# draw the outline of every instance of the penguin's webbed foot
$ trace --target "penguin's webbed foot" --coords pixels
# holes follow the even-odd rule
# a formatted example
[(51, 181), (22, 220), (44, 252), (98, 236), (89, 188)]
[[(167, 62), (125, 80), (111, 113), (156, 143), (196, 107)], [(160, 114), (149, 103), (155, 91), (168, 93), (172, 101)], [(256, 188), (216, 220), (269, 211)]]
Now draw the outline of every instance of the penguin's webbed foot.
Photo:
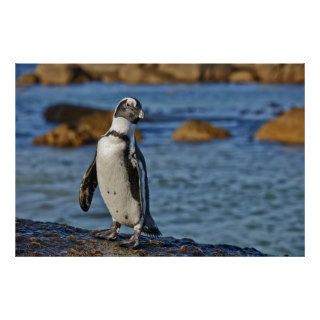
[(106, 230), (98, 231), (94, 232), (93, 235), (94, 237), (111, 241), (113, 241), (117, 239), (119, 231), (121, 224), (115, 221), (113, 221), (111, 228)]
[(140, 240), (141, 228), (136, 228), (134, 229), (134, 233), (128, 240), (124, 240), (120, 242), (120, 246), (133, 249), (139, 249), (140, 247)]
[(138, 249), (140, 247), (140, 243), (139, 239), (134, 239), (133, 237), (135, 236), (131, 236), (128, 240), (123, 240), (120, 242), (120, 246), (133, 249)]
[(109, 229), (107, 230), (94, 232), (93, 235), (95, 237), (101, 239), (110, 240), (108, 241), (113, 241), (117, 239), (118, 235), (118, 233), (113, 229)]

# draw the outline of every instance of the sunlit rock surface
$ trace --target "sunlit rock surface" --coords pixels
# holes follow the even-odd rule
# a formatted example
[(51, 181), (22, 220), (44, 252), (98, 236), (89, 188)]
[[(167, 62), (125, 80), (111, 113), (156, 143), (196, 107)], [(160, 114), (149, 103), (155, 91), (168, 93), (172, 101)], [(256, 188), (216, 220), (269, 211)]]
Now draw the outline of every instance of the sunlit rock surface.
[(287, 144), (304, 144), (305, 138), (305, 133), (304, 129), (305, 125), (305, 115), (304, 108), (294, 108), (272, 120), (266, 123), (256, 132), (255, 137), (261, 140), (272, 141)]
[(231, 134), (227, 130), (213, 126), (209, 123), (205, 121), (197, 120), (189, 120), (184, 123), (181, 127), (177, 128), (172, 135), (173, 140), (177, 141), (194, 142), (198, 142), (209, 141), (215, 139), (225, 139), (231, 137)]

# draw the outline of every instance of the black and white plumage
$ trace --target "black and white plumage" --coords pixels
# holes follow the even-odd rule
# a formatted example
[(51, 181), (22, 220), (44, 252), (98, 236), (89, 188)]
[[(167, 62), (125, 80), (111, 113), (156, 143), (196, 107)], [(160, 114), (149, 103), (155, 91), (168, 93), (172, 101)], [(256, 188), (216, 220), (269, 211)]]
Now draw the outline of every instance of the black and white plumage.
[(134, 228), (134, 233), (128, 241), (123, 241), (123, 245), (129, 245), (135, 247), (139, 246), (139, 241), (140, 233), (143, 232), (149, 235), (160, 236), (161, 234), (150, 213), (149, 204), (149, 191), (146, 164), (144, 157), (135, 140), (134, 134), (136, 123), (145, 116), (139, 100), (132, 98), (124, 98), (119, 103), (115, 111), (112, 124), (108, 132), (100, 138), (94, 158), (84, 175), (80, 188), (79, 202), (81, 207), (84, 211), (88, 211), (90, 207), (94, 191), (98, 185), (100, 192), (105, 203), (112, 217), (113, 222), (110, 229), (96, 234), (99, 237), (110, 240), (116, 240), (121, 224)]

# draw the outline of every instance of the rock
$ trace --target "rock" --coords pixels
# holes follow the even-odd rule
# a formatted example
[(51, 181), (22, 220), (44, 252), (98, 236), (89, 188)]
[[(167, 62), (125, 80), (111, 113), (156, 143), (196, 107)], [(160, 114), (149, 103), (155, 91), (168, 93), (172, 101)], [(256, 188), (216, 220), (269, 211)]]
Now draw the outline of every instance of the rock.
[(33, 144), (38, 145), (49, 145), (59, 147), (78, 147), (85, 144), (89, 144), (95, 142), (95, 140), (92, 135), (90, 131), (90, 126), (79, 127), (81, 126), (74, 126), (66, 124), (62, 124), (43, 135), (37, 137), (33, 140)]
[[(110, 128), (113, 116), (113, 111), (104, 110), (93, 108), (76, 106), (74, 105), (57, 105), (47, 108), (44, 114), (46, 119), (50, 121), (61, 123), (59, 126), (41, 136), (37, 137), (33, 140), (33, 144), (38, 145), (49, 145), (59, 147), (76, 147), (97, 142), (101, 136)], [(141, 131), (137, 128), (135, 136), (137, 141), (141, 141), (142, 137)]]
[(288, 144), (304, 144), (304, 108), (294, 108), (281, 115), (277, 118), (270, 121), (265, 124), (256, 132), (255, 137), (261, 140), (272, 141)]
[(38, 65), (35, 71), (36, 76), (41, 80), (39, 81), (43, 84), (52, 85), (61, 85), (70, 83), (73, 77), (72, 68), (67, 64), (41, 64), (39, 65)]
[(201, 71), (201, 65), (197, 64), (159, 64), (157, 70), (161, 73), (162, 73), (168, 76), (163, 78), (167, 81), (172, 80), (170, 81), (177, 82), (195, 82), (200, 81)]
[(254, 80), (255, 80), (253, 75), (250, 71), (242, 70), (244, 71), (240, 70), (242, 71), (235, 71), (230, 74), (229, 78), (229, 82), (242, 83), (254, 82)]
[(122, 66), (119, 71), (119, 79), (124, 82), (132, 84), (144, 83), (147, 84), (153, 84), (167, 82), (167, 75), (162, 73), (157, 69), (157, 65), (151, 64), (128, 64)]
[(46, 108), (44, 112), (44, 116), (47, 121), (51, 122), (60, 123), (64, 123), (73, 124), (81, 119), (82, 117), (91, 115), (95, 113), (108, 114), (112, 113), (112, 111), (86, 106), (81, 106), (72, 104), (64, 103), (52, 105)]
[[(71, 147), (77, 147), (88, 144), (96, 143), (103, 134), (110, 128), (111, 124), (111, 120), (109, 120), (109, 116), (107, 114), (103, 115), (97, 113), (83, 118), (78, 123), (74, 125), (70, 124), (61, 124), (57, 127), (43, 135), (37, 137), (33, 139), (33, 144), (38, 145), (51, 145), (51, 146), (68, 148)], [(135, 136), (137, 141), (142, 141), (142, 134), (140, 130), (136, 128)]]
[(232, 135), (224, 129), (218, 128), (213, 126), (209, 123), (204, 121), (196, 120), (189, 120), (180, 127), (176, 129), (172, 136), (173, 140), (178, 141), (183, 141), (196, 142), (207, 141), (215, 139), (223, 139), (228, 138)]
[(304, 81), (305, 76), (304, 73), (304, 64), (288, 64), (282, 66), (281, 81), (281, 82), (286, 83), (303, 83)]
[(229, 76), (233, 69), (231, 65), (227, 64), (211, 64), (207, 65), (203, 65), (202, 73), (202, 77), (201, 79), (206, 82), (228, 82), (229, 80)]
[(34, 74), (36, 75), (41, 83), (47, 85), (63, 85), (71, 83), (81, 83), (92, 79), (87, 72), (86, 72), (77, 65), (71, 64), (39, 64), (36, 69)]
[(200, 244), (193, 241), (187, 241), (170, 237), (161, 237), (156, 239), (145, 236), (141, 236), (141, 248), (135, 250), (122, 247), (119, 244), (119, 240), (127, 239), (130, 235), (120, 234), (118, 241), (109, 241), (95, 238), (93, 235), (96, 231), (91, 231), (60, 224), (39, 222), (16, 218), (16, 256), (267, 256), (267, 255), (253, 248), (242, 248), (235, 246), (222, 244), (218, 245), (204, 244)]
[(166, 80), (166, 76), (165, 76), (156, 70), (145, 70), (143, 77), (143, 83), (150, 84), (155, 84), (166, 83), (170, 81)]
[(268, 83), (304, 83), (304, 64), (254, 64), (253, 67), (256, 77), (259, 82)]
[(99, 80), (106, 81), (106, 79), (109, 79), (113, 81), (117, 81), (118, 79), (118, 75), (119, 69), (124, 65), (122, 64), (80, 64), (79, 67), (83, 69), (86, 73), (90, 75), (90, 77), (94, 80)]
[(179, 247), (179, 251), (183, 253), (188, 255), (189, 256), (204, 256), (204, 254), (202, 250), (196, 246), (192, 244), (186, 245), (187, 244), (183, 244), (183, 245)]
[(280, 65), (276, 64), (255, 64), (253, 67), (257, 78), (260, 82), (269, 83), (277, 83), (281, 82), (280, 79), (280, 75), (281, 69)]
[(71, 83), (80, 83), (92, 80), (96, 81), (115, 82), (120, 81), (133, 84), (142, 83), (184, 83), (207, 82), (250, 82), (254, 81), (268, 83), (304, 83), (304, 64), (39, 64), (33, 73), (23, 76), (17, 80), (17, 83), (28, 84), (38, 82), (47, 85), (63, 85)]
[(34, 74), (32, 73), (28, 73), (23, 75), (18, 79), (17, 80), (17, 84), (20, 85), (31, 85), (39, 82), (39, 78)]
[(127, 64), (122, 66), (119, 70), (119, 74), (118, 74), (120, 81), (122, 81), (130, 84), (134, 84), (141, 83), (145, 82), (144, 75), (144, 71), (140, 65), (136, 64)]

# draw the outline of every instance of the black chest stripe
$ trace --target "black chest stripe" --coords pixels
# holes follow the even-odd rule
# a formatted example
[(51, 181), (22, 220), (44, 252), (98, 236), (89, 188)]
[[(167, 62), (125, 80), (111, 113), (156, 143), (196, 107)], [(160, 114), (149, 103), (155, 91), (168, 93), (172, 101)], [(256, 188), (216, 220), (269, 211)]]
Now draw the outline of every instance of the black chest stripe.
[(106, 134), (106, 136), (110, 136), (110, 135), (118, 138), (126, 142), (126, 143), (130, 143), (129, 137), (126, 134), (120, 133), (116, 131), (112, 130), (113, 131), (108, 131)]

